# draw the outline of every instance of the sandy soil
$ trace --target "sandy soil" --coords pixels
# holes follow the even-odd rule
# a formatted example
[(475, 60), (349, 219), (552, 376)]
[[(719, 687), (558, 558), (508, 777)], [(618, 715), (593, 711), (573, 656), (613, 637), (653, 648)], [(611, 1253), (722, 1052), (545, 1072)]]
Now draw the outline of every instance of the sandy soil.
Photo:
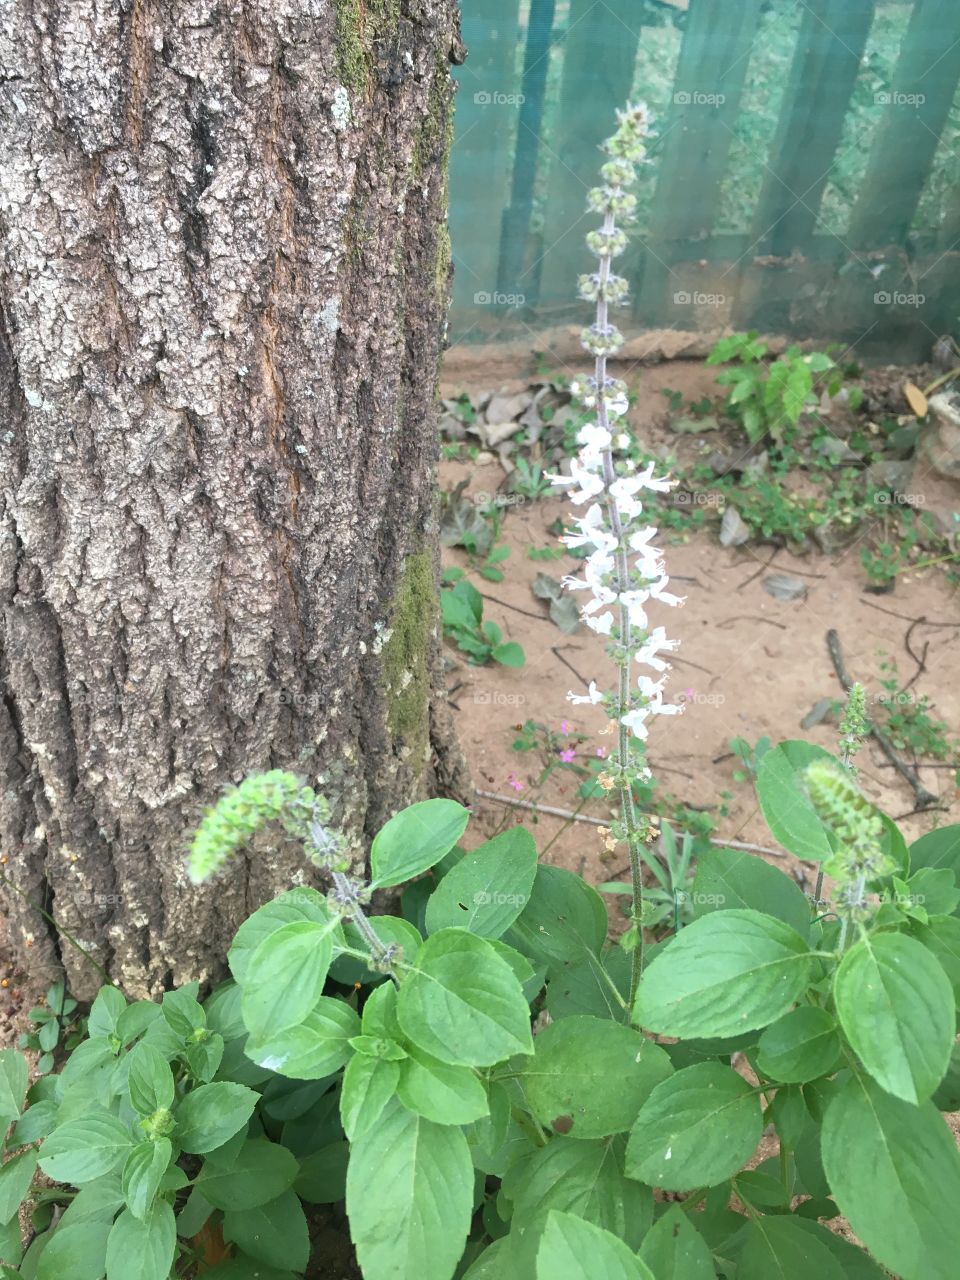
[[(738, 763), (729, 753), (730, 737), (785, 739), (802, 737), (833, 750), (837, 728), (825, 723), (804, 731), (799, 723), (819, 699), (843, 697), (825, 642), (827, 629), (838, 630), (848, 670), (877, 696), (881, 651), (895, 657), (904, 683), (917, 668), (904, 649), (904, 636), (918, 617), (911, 640), (915, 653), (927, 646), (925, 668), (912, 690), (930, 698), (935, 716), (947, 723), (953, 737), (960, 728), (960, 687), (954, 677), (960, 652), (960, 600), (938, 567), (903, 576), (892, 594), (869, 595), (859, 557), (862, 535), (834, 555), (797, 556), (772, 546), (720, 547), (715, 526), (681, 539), (667, 532), (661, 540), (675, 591), (687, 597), (683, 609), (660, 608), (654, 619), (681, 641), (668, 685), (673, 699), (686, 701), (684, 715), (654, 721), (649, 756), (661, 790), (692, 806), (710, 806), (716, 815), (719, 836), (772, 846), (750, 786), (731, 780)], [(485, 613), (527, 652), (525, 667), (470, 666), (454, 648), (449, 679), (461, 737), (480, 789), (569, 809), (576, 807), (577, 780), (568, 772), (554, 771), (541, 792), (535, 788), (541, 762), (512, 750), (516, 725), (530, 718), (559, 730), (562, 721), (588, 737), (577, 758), (611, 747), (603, 713), (567, 703), (567, 690), (581, 691), (589, 678), (604, 684), (609, 667), (601, 639), (584, 628), (571, 637), (558, 630), (529, 588), (539, 571), (557, 577), (577, 571), (576, 560), (533, 561), (527, 551), (557, 544), (547, 526), (571, 510), (563, 497), (509, 505), (501, 537), (511, 549), (501, 584), (470, 577), (486, 598)], [(900, 821), (908, 841), (937, 826), (958, 821), (958, 796), (952, 768), (923, 766), (918, 774), (926, 788), (940, 797), (941, 812), (915, 814), (912, 793), (872, 741), (857, 757), (864, 791)], [(639, 396), (630, 425), (654, 451), (677, 452), (678, 437), (665, 426), (663, 388), (681, 390), (688, 401), (714, 390), (711, 370), (691, 362), (672, 362), (645, 371), (634, 387)], [(597, 828), (540, 815), (536, 834), (545, 860), (576, 869), (594, 883), (621, 876), (623, 865), (604, 863)], [(466, 477), (472, 494), (494, 494), (506, 478), (498, 462), (483, 466), (447, 462), (441, 468), (441, 485), (451, 487)], [(764, 590), (763, 580), (774, 572), (802, 578), (808, 589), (803, 599), (781, 604)], [(477, 824), (487, 833), (506, 820), (502, 806), (480, 800)], [(490, 382), (471, 384), (456, 375), (444, 384), (444, 395), (491, 390)], [(582, 812), (601, 819), (611, 811), (601, 801), (590, 801)], [(766, 855), (801, 878), (805, 870), (792, 859)], [(466, 556), (457, 549), (445, 551), (445, 563), (467, 567)], [(716, 809), (723, 791), (733, 792), (725, 818)], [(698, 448), (696, 438), (683, 436), (680, 449)]]

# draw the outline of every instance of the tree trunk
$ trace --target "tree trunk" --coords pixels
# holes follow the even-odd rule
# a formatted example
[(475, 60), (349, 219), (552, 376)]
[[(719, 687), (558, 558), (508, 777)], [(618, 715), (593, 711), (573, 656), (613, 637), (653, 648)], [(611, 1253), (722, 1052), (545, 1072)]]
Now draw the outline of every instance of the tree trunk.
[(294, 768), (326, 795), (359, 860), (382, 821), (437, 782), (449, 792), (464, 782), (441, 696), (433, 494), (436, 377), (448, 291), (445, 170), (452, 91), (447, 62), (459, 58), (455, 0), (11, 0), (0, 15), (0, 516), (0, 769), (0, 833), (13, 938), (28, 947), (31, 973), (64, 971), (75, 994), (88, 997), (101, 979), (66, 938), (67, 933), (130, 993), (156, 993), (164, 984), (219, 976), (227, 943), (243, 916), (279, 890), (310, 879), (299, 851), (274, 838), (210, 888), (187, 886), (182, 857), (201, 809), (251, 770)]

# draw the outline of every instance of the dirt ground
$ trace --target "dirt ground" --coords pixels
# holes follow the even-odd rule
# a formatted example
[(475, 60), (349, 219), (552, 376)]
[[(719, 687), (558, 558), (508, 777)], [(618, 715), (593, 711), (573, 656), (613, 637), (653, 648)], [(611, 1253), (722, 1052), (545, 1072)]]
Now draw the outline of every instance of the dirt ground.
[[(650, 617), (682, 642), (672, 661), (668, 697), (685, 703), (684, 715), (654, 720), (649, 741), (649, 757), (661, 791), (692, 807), (709, 807), (716, 816), (717, 836), (773, 848), (750, 785), (732, 781), (739, 762), (730, 754), (729, 738), (780, 740), (801, 737), (835, 750), (837, 729), (828, 722), (803, 730), (800, 723), (819, 699), (844, 698), (824, 640), (829, 628), (838, 631), (848, 671), (879, 696), (882, 653), (895, 657), (902, 683), (918, 669), (903, 645), (910, 625), (914, 653), (926, 647), (925, 667), (912, 689), (930, 698), (932, 715), (946, 722), (952, 739), (960, 725), (960, 686), (955, 677), (960, 650), (960, 605), (956, 590), (936, 566), (899, 579), (894, 593), (867, 594), (858, 537), (837, 554), (797, 556), (772, 546), (721, 547), (715, 525), (682, 538), (666, 530), (660, 539), (675, 592), (687, 597), (683, 609), (659, 608)], [(495, 620), (527, 653), (524, 667), (471, 666), (452, 648), (449, 681), (460, 734), (479, 789), (570, 810), (577, 806), (577, 780), (570, 772), (555, 770), (541, 791), (536, 786), (542, 761), (512, 750), (516, 726), (528, 719), (588, 735), (576, 758), (609, 749), (613, 740), (601, 711), (568, 703), (567, 690), (582, 692), (588, 680), (611, 684), (603, 640), (583, 627), (571, 637), (560, 632), (530, 589), (538, 572), (557, 577), (578, 571), (576, 560), (531, 561), (528, 550), (558, 545), (547, 526), (572, 510), (564, 497), (525, 501), (511, 497), (500, 537), (511, 548), (500, 584), (470, 577), (485, 597), (485, 617)], [(914, 814), (913, 795), (872, 740), (857, 758), (864, 791), (900, 822), (908, 841), (933, 828), (960, 820), (954, 768), (932, 763), (919, 767), (920, 781), (939, 798), (940, 810)], [(534, 821), (543, 860), (579, 871), (594, 883), (623, 877), (623, 863), (605, 861), (597, 827), (517, 810), (512, 820), (498, 803), (482, 799), (477, 803), (478, 824), (487, 834), (508, 820)], [(663, 389), (682, 391), (686, 402), (715, 391), (713, 371), (694, 361), (669, 361), (629, 379), (638, 396), (629, 424), (653, 452), (678, 452), (678, 437), (665, 426)], [(447, 462), (441, 466), (441, 486), (449, 488), (468, 478), (470, 494), (495, 494), (507, 478), (497, 460), (485, 466)], [(769, 596), (762, 583), (773, 572), (803, 579), (805, 597), (785, 604)], [(449, 373), (441, 390), (448, 397), (491, 390), (491, 380), (470, 379), (471, 371)], [(761, 855), (809, 883), (811, 869), (780, 853)], [(926, 480), (940, 505), (952, 497), (943, 480)], [(591, 800), (581, 812), (602, 819), (611, 811), (602, 801)], [(445, 550), (445, 564), (467, 566), (463, 552)], [(732, 792), (726, 817), (717, 811), (723, 791)], [(507, 392), (527, 385), (522, 378), (500, 384)], [(679, 447), (696, 447), (696, 439), (684, 436)]]

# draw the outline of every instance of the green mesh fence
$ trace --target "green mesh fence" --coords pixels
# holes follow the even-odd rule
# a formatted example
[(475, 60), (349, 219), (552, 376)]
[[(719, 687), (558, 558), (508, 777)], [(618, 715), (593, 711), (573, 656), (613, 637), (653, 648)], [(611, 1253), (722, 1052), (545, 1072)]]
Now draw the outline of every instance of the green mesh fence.
[(577, 274), (587, 267), (585, 196), (601, 162), (597, 144), (610, 132), (616, 107), (631, 98), (648, 102), (654, 117), (649, 163), (640, 189), (641, 219), (620, 270), (632, 279), (632, 326), (712, 331), (727, 325), (845, 341), (863, 355), (921, 356), (941, 333), (956, 331), (960, 309), (960, 3), (956, 0), (570, 0), (462, 0), (464, 37), (471, 54), (457, 74), (459, 88), (451, 169), (451, 225), (456, 273), (449, 337), (458, 343), (529, 334), (586, 317), (573, 299)]

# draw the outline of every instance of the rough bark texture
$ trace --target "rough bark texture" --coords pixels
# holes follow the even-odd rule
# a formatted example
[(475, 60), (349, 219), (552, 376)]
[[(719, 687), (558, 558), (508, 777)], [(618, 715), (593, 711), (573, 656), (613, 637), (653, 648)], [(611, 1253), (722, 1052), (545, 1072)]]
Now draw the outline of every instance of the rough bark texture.
[[(294, 767), (327, 794), (359, 857), (384, 818), (420, 793), (432, 770), (458, 771), (456, 754), (442, 761), (432, 495), (435, 384), (448, 282), (445, 163), (452, 95), (447, 63), (459, 56), (455, 0), (12, 0), (0, 10), (0, 622), (0, 842), (10, 883), (50, 913), (128, 992), (156, 992), (163, 984), (218, 975), (226, 944), (243, 915), (279, 890), (309, 878), (298, 851), (272, 842), (209, 889), (188, 889), (181, 860), (192, 825), (225, 785), (260, 767)], [(63, 966), (74, 992), (89, 996), (99, 977), (20, 895), (6, 892), (4, 906), (36, 972)]]

